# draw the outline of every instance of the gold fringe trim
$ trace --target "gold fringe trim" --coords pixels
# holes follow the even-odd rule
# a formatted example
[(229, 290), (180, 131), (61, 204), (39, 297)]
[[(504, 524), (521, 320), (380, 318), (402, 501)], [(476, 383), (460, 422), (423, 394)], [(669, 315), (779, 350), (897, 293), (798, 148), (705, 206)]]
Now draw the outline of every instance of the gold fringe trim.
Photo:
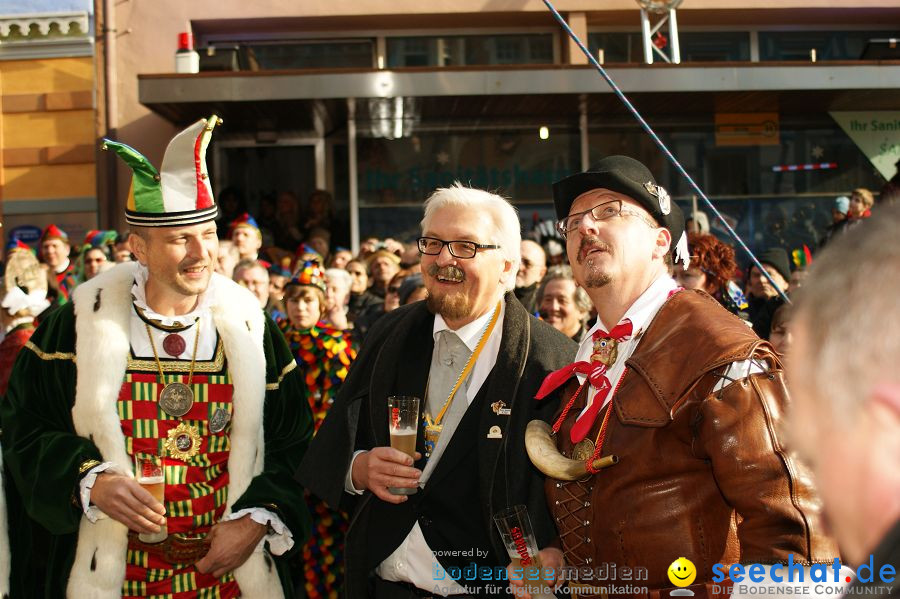
[(37, 355), (40, 359), (49, 361), (52, 360), (70, 360), (75, 363), (76, 357), (74, 353), (60, 352), (55, 352), (49, 353), (42, 350), (29, 340), (26, 342), (25, 347), (29, 349)]
[[(216, 351), (213, 360), (209, 361), (198, 361), (195, 363), (194, 372), (211, 373), (218, 373), (222, 371), (224, 367), (225, 361), (224, 346), (220, 337), (217, 341)], [(134, 372), (151, 372), (158, 373), (159, 368), (154, 360), (148, 360), (136, 359), (131, 356), (129, 351), (127, 366), (128, 370)], [(183, 360), (161, 360), (161, 364), (163, 372), (178, 373), (187, 373), (190, 362)]]
[(295, 369), (297, 365), (295, 360), (291, 360), (283, 369), (277, 381), (278, 382), (267, 384), (266, 386), (266, 390), (269, 391), (277, 390), (285, 377), (289, 373)]
[(79, 474), (83, 475), (97, 466), (101, 465), (101, 462), (91, 459), (92, 460), (87, 460), (80, 465), (79, 470)]

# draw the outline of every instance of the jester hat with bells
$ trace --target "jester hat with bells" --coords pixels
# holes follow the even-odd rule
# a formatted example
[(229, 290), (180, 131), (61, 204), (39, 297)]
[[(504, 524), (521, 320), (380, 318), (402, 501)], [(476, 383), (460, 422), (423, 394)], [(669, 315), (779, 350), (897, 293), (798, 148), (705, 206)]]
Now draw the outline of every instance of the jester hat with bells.
[(207, 119), (199, 120), (175, 136), (166, 148), (160, 172), (138, 151), (125, 144), (105, 139), (102, 146), (104, 150), (113, 149), (133, 171), (133, 175), (126, 208), (126, 222), (132, 226), (161, 227), (198, 224), (216, 219), (218, 211), (213, 195), (206, 164), (206, 151), (214, 127), (223, 121), (214, 115)]

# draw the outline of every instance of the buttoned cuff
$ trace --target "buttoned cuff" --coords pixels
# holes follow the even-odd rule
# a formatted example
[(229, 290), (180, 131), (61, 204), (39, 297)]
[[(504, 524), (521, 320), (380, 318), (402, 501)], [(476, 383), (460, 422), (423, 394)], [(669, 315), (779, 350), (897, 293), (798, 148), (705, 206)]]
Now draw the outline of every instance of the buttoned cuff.
[(273, 555), (279, 556), (290, 550), (294, 544), (293, 536), (290, 530), (276, 514), (265, 508), (254, 507), (242, 509), (224, 517), (222, 521), (236, 520), (247, 515), (256, 523), (267, 526), (268, 531), (255, 550), (262, 551), (264, 543), (268, 543), (270, 551)]
[(349, 468), (345, 477), (345, 483), (344, 488), (345, 492), (355, 495), (362, 495), (365, 490), (359, 490), (353, 485), (352, 478), (352, 472), (353, 464), (358, 456), (363, 453), (365, 453), (365, 450), (358, 450), (353, 454)]

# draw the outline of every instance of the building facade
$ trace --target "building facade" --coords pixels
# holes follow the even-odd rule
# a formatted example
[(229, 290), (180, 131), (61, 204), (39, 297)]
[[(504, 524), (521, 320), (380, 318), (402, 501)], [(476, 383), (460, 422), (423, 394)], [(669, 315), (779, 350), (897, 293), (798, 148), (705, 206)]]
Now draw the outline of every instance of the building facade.
[(0, 4), (0, 153), (0, 202), (5, 235), (16, 229), (24, 240), (33, 244), (37, 237), (37, 230), (53, 222), (71, 234), (73, 241), (81, 238), (86, 231), (97, 226), (98, 209), (96, 184), (95, 139), (96, 130), (94, 60), (91, 16), (88, 2), (63, 2), (51, 7), (29, 2), (5, 3)]
[[(109, 28), (121, 32), (110, 51), (99, 49), (114, 71), (114, 129), (119, 139), (142, 149), (157, 165), (175, 128), (214, 112), (225, 118), (213, 144), (213, 174), (216, 191), (230, 189), (252, 213), (265, 215), (274, 211), (280, 193), (290, 191), (303, 201), (316, 188), (331, 191), (338, 214), (333, 241), (345, 246), (369, 235), (413, 238), (423, 201), (434, 188), (458, 180), (504, 193), (518, 206), (526, 234), (535, 223), (551, 218), (550, 183), (611, 153), (626, 153), (645, 161), (673, 195), (690, 210), (694, 190), (666, 158), (539, 0), (506, 3), (333, 0), (329, 2), (179, 2), (142, 3), (133, 0), (112, 5)], [(681, 64), (667, 64), (674, 39), (669, 23), (653, 35), (655, 64), (645, 64), (640, 6), (633, 0), (556, 0), (555, 6), (699, 185), (752, 247), (814, 245), (818, 232), (828, 223), (832, 199), (860, 186), (877, 191), (893, 173), (892, 144), (900, 144), (900, 63), (896, 51), (900, 6), (895, 0), (753, 0), (684, 0), (676, 11)], [(200, 57), (199, 74), (173, 74), (177, 37), (190, 26)], [(100, 179), (124, 199), (129, 178), (123, 168), (102, 160)], [(101, 202), (101, 216), (110, 225), (121, 211), (102, 213), (112, 203)]]

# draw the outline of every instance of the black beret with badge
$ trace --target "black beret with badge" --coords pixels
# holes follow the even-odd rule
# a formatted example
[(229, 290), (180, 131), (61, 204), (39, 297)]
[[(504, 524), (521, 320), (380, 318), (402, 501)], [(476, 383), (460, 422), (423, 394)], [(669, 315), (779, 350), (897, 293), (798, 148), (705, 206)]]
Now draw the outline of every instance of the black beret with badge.
[(569, 215), (572, 204), (581, 195), (594, 189), (603, 188), (629, 196), (649, 212), (659, 225), (669, 230), (672, 238), (672, 249), (674, 260), (683, 262), (686, 269), (689, 260), (684, 216), (682, 211), (662, 186), (658, 185), (649, 169), (639, 161), (626, 156), (616, 155), (603, 158), (593, 167), (587, 171), (569, 176), (553, 184), (554, 201), (557, 217), (561, 219)]

